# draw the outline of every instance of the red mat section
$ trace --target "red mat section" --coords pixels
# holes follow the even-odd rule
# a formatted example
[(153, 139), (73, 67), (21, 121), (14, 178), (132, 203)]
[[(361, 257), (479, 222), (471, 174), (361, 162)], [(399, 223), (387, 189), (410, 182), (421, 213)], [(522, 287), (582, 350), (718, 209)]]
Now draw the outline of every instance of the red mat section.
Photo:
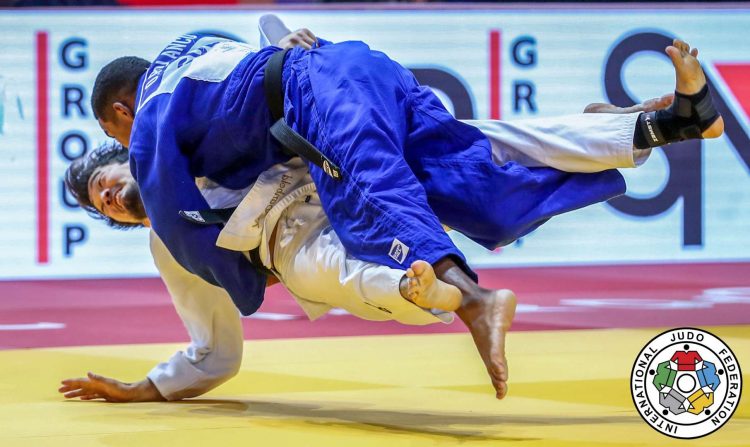
[[(526, 268), (480, 270), (480, 284), (490, 288), (511, 288), (519, 297), (519, 310), (512, 330), (576, 329), (585, 328), (706, 326), (750, 323), (750, 263), (645, 265)], [(0, 282), (0, 349), (32, 347), (167, 342), (188, 341), (187, 336), (160, 279), (139, 279), (20, 281)], [(329, 315), (315, 322), (309, 322), (282, 286), (274, 286), (268, 291), (265, 303), (256, 317), (244, 320), (246, 339), (329, 336), (457, 332), (466, 330), (458, 320), (452, 324), (411, 327), (392, 322), (380, 323), (363, 321), (348, 315)]]

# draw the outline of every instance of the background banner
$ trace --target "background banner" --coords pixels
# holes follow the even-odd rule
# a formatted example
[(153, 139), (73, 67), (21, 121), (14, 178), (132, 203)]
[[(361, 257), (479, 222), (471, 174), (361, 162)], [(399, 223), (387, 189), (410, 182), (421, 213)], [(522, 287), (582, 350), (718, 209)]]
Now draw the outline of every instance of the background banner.
[[(514, 120), (581, 112), (588, 102), (609, 102), (626, 105), (673, 91), (673, 70), (662, 50), (675, 35), (700, 49), (702, 62), (726, 125), (726, 136), (716, 140), (684, 143), (665, 152), (657, 149), (643, 168), (624, 171), (628, 184), (627, 196), (553, 219), (528, 237), (492, 253), (460, 237), (455, 237), (474, 266), (750, 260), (750, 34), (750, 10), (713, 9), (647, 10), (510, 10), (282, 11), (277, 14), (293, 29), (304, 27), (331, 41), (362, 40), (413, 70), (420, 81), (432, 87), (457, 118)], [(151, 59), (177, 35), (197, 31), (217, 33), (258, 45), (257, 21), (264, 12), (253, 10), (106, 10), (0, 11), (0, 25), (4, 39), (0, 60), (0, 202), (3, 211), (0, 221), (0, 279), (59, 277), (139, 276), (156, 274), (147, 247), (147, 230), (116, 231), (88, 218), (63, 189), (62, 178), (68, 163), (107, 140), (89, 110), (90, 93), (97, 71), (111, 59), (129, 54)]]

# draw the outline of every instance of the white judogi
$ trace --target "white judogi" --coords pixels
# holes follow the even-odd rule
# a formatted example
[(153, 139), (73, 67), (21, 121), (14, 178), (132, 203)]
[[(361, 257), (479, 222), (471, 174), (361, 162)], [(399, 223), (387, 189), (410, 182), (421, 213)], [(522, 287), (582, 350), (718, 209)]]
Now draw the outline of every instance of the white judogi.
[[(197, 185), (212, 208), (238, 207), (216, 241), (218, 246), (245, 252), (260, 246), (260, 255), (266, 267), (274, 270), (311, 320), (317, 319), (334, 307), (342, 308), (361, 318), (371, 320), (396, 320), (406, 324), (420, 325), (452, 321), (454, 315), (444, 312), (433, 313), (417, 306), (399, 295), (399, 282), (405, 271), (368, 263), (349, 257), (325, 216), (304, 162), (296, 158), (264, 172), (252, 187), (245, 190), (227, 190), (206, 179), (196, 179)], [(155, 233), (150, 231), (150, 248), (157, 268), (171, 295), (173, 303), (191, 338), (191, 343), (185, 351), (179, 351), (167, 361), (154, 367), (147, 376), (166, 399), (173, 400), (197, 396), (219, 385), (236, 374), (241, 363), (243, 336), (239, 313), (227, 293), (181, 267)], [(278, 226), (273, 263), (268, 244), (273, 228)]]
[[(297, 157), (287, 162), (276, 165), (263, 173), (240, 203), (222, 230), (216, 243), (218, 247), (245, 252), (259, 247), (260, 257), (266, 267), (274, 271), (311, 320), (318, 318), (334, 307), (339, 307), (360, 318), (371, 320), (395, 320), (405, 324), (421, 325), (439, 322), (450, 322), (453, 318), (451, 313), (426, 311), (401, 296), (398, 285), (405, 272), (380, 265), (360, 261), (349, 256), (329, 224), (308, 171), (307, 164)], [(269, 240), (275, 227), (277, 234), (272, 261)]]
[(568, 172), (588, 173), (621, 168), (634, 168), (643, 164), (651, 153), (651, 149), (637, 150), (632, 147), (633, 135), (639, 113), (620, 114), (600, 113), (588, 113), (512, 121), (482, 120), (465, 120), (464, 122), (478, 128), (489, 138), (493, 152), (493, 161), (501, 166), (511, 160), (528, 167), (551, 167)]
[[(304, 164), (297, 158), (266, 171), (249, 190), (233, 191), (222, 188), (205, 179), (198, 179), (197, 183), (208, 203), (216, 209), (239, 205), (217, 240), (217, 246), (244, 252), (259, 246), (261, 258), (266, 267), (275, 271), (310, 319), (316, 319), (334, 307), (341, 307), (362, 318), (372, 320), (397, 320), (409, 325), (451, 321), (452, 316), (446, 313), (435, 315), (402, 298), (397, 287), (404, 271), (364, 262), (349, 257), (328, 223)], [(226, 292), (189, 273), (177, 263), (157, 236), (151, 232), (151, 249), (156, 265), (172, 297), (175, 307), (190, 335), (191, 343), (186, 350), (177, 352), (170, 360), (155, 367), (147, 375), (163, 396), (170, 400), (197, 396), (217, 386), (236, 374), (241, 362), (243, 336), (238, 312)], [(468, 121), (491, 139), (494, 160), (501, 164), (513, 160), (528, 166), (550, 166), (569, 172), (593, 172), (607, 169), (636, 167), (644, 162), (651, 151), (632, 151), (632, 138), (638, 113), (630, 114), (586, 114), (512, 122), (492, 121)], [(267, 242), (275, 226), (278, 230), (272, 260)]]
[(189, 335), (191, 342), (185, 350), (176, 352), (168, 361), (158, 364), (146, 375), (167, 400), (175, 400), (198, 396), (216, 387), (235, 375), (240, 367), (243, 350), (243, 333), (239, 312), (224, 289), (214, 286), (186, 270), (176, 262), (155, 232), (150, 231), (150, 248), (156, 266), (172, 298), (173, 304)]

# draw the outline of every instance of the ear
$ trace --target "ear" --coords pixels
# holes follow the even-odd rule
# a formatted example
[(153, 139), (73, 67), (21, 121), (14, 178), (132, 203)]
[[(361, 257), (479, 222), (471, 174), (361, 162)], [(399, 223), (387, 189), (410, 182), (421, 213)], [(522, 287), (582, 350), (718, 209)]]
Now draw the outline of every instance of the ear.
[(122, 102), (113, 102), (112, 106), (116, 114), (121, 117), (125, 118), (131, 121), (134, 119), (134, 114), (131, 108), (126, 104)]

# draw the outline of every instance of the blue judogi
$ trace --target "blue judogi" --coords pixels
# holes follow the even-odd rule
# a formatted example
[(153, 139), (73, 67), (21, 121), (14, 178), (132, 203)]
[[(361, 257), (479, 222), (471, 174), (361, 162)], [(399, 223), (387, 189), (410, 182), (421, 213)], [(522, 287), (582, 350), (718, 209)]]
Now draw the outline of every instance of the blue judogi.
[[(345, 180), (336, 182), (312, 164), (311, 172), (330, 222), (352, 257), (403, 269), (419, 258), (432, 263), (450, 255), (470, 273), (464, 258), (441, 227), (440, 221), (458, 230), (489, 249), (506, 244), (535, 229), (550, 217), (622, 194), (625, 189), (623, 178), (616, 170), (593, 174), (569, 174), (549, 168), (528, 168), (512, 163), (497, 167), (492, 161), (489, 141), (477, 128), (455, 121), (429, 89), (419, 86), (409, 71), (359, 41), (324, 45), (312, 51), (290, 50), (283, 71), (286, 121), (340, 167)], [(209, 36), (183, 36), (164, 50), (143, 77), (137, 96), (136, 117), (130, 142), (131, 169), (138, 182), (151, 224), (179, 263), (210, 282), (225, 288), (243, 313), (253, 313), (262, 302), (264, 278), (253, 271), (243, 256), (214, 246), (220, 228), (198, 226), (182, 220), (177, 211), (203, 209), (208, 207), (194, 184), (194, 177), (206, 176), (228, 188), (243, 188), (251, 184), (263, 170), (287, 158), (267, 133), (272, 120), (263, 93), (263, 68), (276, 47), (256, 51), (243, 44)]]

